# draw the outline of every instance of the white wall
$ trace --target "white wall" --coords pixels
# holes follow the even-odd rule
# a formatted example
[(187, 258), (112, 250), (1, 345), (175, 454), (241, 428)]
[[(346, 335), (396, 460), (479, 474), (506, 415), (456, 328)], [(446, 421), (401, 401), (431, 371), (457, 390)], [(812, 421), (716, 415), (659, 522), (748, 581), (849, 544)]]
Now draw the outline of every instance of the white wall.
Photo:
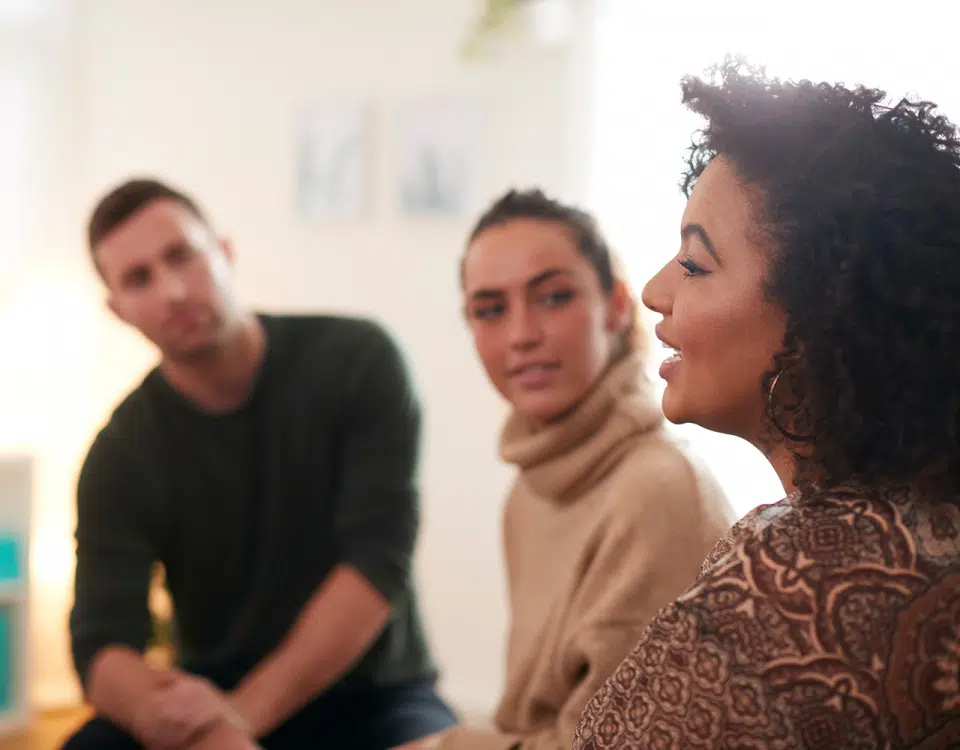
[(66, 647), (65, 618), (72, 572), (69, 534), (72, 524), (71, 498), (77, 461), (97, 412), (91, 409), (97, 305), (94, 288), (81, 273), (84, 259), (78, 254), (76, 229), (80, 219), (77, 186), (73, 74), (76, 66), (75, 38), (69, 33), (70, 15), (64, 1), (50, 0), (43, 2), (8, 2), (0, 6), (0, 97), (4, 103), (0, 129), (3, 168), (0, 180), (0, 339), (3, 343), (0, 382), (0, 452), (26, 453), (36, 457), (32, 516), (31, 565), (31, 677), (34, 697), (54, 703), (74, 695), (71, 683), (61, 679), (47, 680), (47, 675), (62, 675)]
[[(499, 537), (499, 509), (511, 474), (496, 458), (496, 437), (504, 411), (479, 370), (458, 312), (457, 262), (469, 220), (411, 222), (396, 216), (390, 201), (390, 106), (409, 96), (452, 94), (471, 97), (481, 105), (477, 147), (478, 185), (476, 208), (511, 184), (539, 183), (570, 195), (577, 193), (583, 168), (573, 157), (584, 137), (582, 48), (506, 47), (495, 60), (464, 66), (457, 58), (458, 45), (476, 5), (468, 0), (133, 0), (87, 0), (78, 4), (79, 47), (75, 61), (76, 107), (69, 134), (75, 137), (76, 192), (86, 209), (103, 190), (132, 174), (154, 174), (183, 186), (207, 206), (215, 223), (237, 243), (239, 282), (248, 299), (263, 309), (360, 312), (382, 318), (405, 345), (424, 399), (427, 419), (424, 473), (425, 526), (419, 553), (419, 573), (430, 634), (446, 676), (447, 694), (473, 712), (490, 709), (501, 681), (505, 604)], [(294, 214), (294, 136), (299, 108), (326, 94), (369, 95), (382, 114), (377, 132), (379, 189), (373, 220), (356, 227), (326, 227), (303, 222)], [(84, 363), (85, 407), (72, 412), (71, 423), (80, 429), (69, 444), (50, 449), (60, 460), (56, 497), (46, 503), (60, 512), (45, 532), (58, 559), (69, 558), (73, 517), (72, 483), (83, 449), (112, 406), (153, 360), (149, 349), (98, 311), (88, 342), (92, 358)], [(36, 670), (36, 699), (49, 705), (74, 685), (63, 631), (69, 594), (66, 581), (54, 581), (35, 628), (43, 643)], [(70, 254), (83, 255), (81, 217), (70, 215)], [(91, 274), (85, 272), (80, 288), (89, 311)]]

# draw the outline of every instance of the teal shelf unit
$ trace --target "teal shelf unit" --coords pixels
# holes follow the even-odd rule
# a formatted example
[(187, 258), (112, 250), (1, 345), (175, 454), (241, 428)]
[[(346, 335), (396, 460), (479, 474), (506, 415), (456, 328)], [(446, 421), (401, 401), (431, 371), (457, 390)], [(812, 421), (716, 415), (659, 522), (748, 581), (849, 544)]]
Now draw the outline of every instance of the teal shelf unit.
[(29, 549), (34, 463), (28, 456), (0, 456), (0, 735), (10, 734), (26, 727), (30, 717), (29, 684), (30, 640), (29, 617)]

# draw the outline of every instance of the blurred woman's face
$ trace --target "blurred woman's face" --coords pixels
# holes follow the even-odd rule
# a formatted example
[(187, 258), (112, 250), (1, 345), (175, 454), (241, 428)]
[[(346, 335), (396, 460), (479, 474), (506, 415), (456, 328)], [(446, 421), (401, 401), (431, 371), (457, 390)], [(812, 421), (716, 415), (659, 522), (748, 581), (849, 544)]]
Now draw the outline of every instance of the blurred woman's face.
[(570, 230), (562, 222), (533, 219), (516, 219), (485, 229), (467, 248), (463, 271), (466, 314), (480, 358), (492, 383), (520, 415), (535, 422), (549, 422), (562, 416), (578, 403), (606, 369), (629, 322), (629, 296), (620, 283), (609, 293), (602, 288), (598, 274), (578, 248)]
[(762, 235), (754, 219), (750, 190), (741, 183), (732, 165), (719, 156), (702, 173), (689, 199), (681, 223), (679, 253), (648, 282), (642, 293), (643, 304), (664, 317), (657, 327), (658, 338), (675, 353), (665, 360), (659, 371), (667, 383), (662, 406), (667, 419), (675, 423), (691, 422), (715, 431), (736, 435), (757, 443), (762, 434), (766, 400), (763, 376), (774, 367), (774, 355), (781, 349), (786, 327), (786, 314), (765, 295), (766, 253), (754, 240)]

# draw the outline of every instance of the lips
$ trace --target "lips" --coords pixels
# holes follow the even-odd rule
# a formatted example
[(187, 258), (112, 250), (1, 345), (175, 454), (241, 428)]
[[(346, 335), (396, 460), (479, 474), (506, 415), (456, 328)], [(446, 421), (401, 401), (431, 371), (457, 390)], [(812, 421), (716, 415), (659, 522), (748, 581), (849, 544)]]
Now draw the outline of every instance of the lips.
[(682, 361), (682, 351), (668, 339), (663, 332), (662, 324), (658, 324), (655, 329), (655, 332), (657, 337), (665, 348), (672, 350), (673, 354), (669, 357), (667, 361)]
[(509, 377), (522, 388), (536, 389), (548, 386), (553, 380), (554, 376), (559, 369), (559, 363), (553, 362), (529, 362), (509, 370)]
[(510, 377), (516, 377), (531, 373), (547, 372), (558, 369), (558, 364), (547, 362), (534, 362), (519, 366), (510, 371)]
[(172, 315), (168, 320), (172, 326), (184, 328), (195, 326), (199, 321), (200, 317), (198, 314), (190, 312), (184, 312)]
[(171, 314), (165, 321), (167, 327), (171, 330), (178, 333), (185, 333), (193, 331), (200, 327), (204, 322), (205, 318), (200, 307), (182, 307)]
[(682, 364), (683, 358), (681, 350), (677, 347), (667, 338), (663, 332), (662, 325), (658, 324), (655, 329), (656, 335), (664, 347), (672, 351), (672, 354), (662, 362), (659, 371), (660, 377), (665, 380), (669, 381), (676, 371), (678, 367)]

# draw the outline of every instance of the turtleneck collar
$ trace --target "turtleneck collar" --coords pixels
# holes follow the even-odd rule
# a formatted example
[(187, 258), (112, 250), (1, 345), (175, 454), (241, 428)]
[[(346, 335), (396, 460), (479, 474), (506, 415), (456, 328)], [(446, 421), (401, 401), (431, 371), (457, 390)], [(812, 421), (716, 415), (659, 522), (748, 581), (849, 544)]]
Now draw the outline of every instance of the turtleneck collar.
[(587, 491), (609, 471), (632, 445), (634, 437), (661, 425), (663, 418), (651, 384), (643, 374), (641, 363), (637, 357), (628, 355), (609, 369), (575, 408), (561, 419), (548, 424), (533, 426), (515, 412), (508, 418), (501, 435), (499, 452), (503, 460), (517, 466), (521, 473), (520, 480), (527, 483), (536, 494), (559, 502), (568, 501)]

